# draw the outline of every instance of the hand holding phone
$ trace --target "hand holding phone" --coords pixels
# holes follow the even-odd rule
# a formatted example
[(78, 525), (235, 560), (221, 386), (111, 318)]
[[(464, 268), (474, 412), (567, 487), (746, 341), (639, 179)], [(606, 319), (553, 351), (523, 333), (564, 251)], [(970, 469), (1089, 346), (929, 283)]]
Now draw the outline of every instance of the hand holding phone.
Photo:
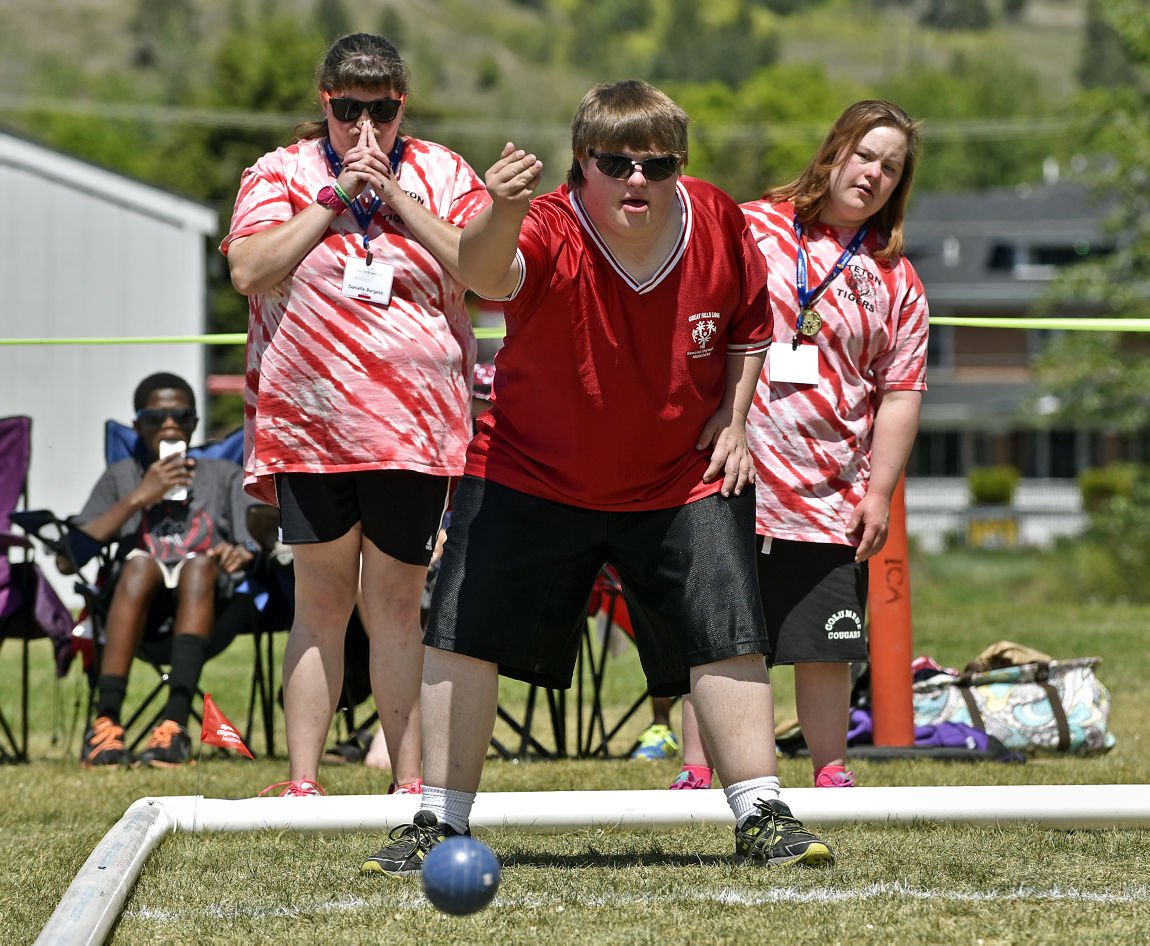
[[(159, 456), (161, 460), (173, 455), (186, 456), (187, 442), (179, 441), (160, 441), (158, 448)], [(176, 486), (168, 490), (164, 495), (163, 499), (182, 502), (187, 501), (188, 493), (186, 486)]]

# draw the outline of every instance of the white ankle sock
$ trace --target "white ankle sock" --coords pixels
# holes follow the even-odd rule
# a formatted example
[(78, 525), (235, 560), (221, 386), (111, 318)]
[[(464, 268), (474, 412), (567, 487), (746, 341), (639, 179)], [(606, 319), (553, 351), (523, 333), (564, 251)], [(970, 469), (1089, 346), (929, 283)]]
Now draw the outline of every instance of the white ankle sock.
[(755, 813), (755, 801), (760, 800), (775, 800), (779, 798), (781, 784), (776, 776), (764, 776), (743, 781), (724, 787), (724, 792), (735, 817), (736, 825), (741, 825), (746, 818)]
[(424, 784), (419, 808), (431, 811), (435, 814), (439, 822), (448, 825), (460, 834), (465, 834), (469, 829), (469, 816), (475, 800), (475, 793), (462, 792)]

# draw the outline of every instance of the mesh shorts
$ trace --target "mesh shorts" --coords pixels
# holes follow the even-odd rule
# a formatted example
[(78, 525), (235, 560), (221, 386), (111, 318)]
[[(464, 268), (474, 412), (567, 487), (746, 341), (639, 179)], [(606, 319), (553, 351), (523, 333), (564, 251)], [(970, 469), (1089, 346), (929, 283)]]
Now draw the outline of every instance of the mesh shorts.
[(346, 534), (357, 522), (361, 523), (364, 535), (381, 551), (404, 563), (425, 566), (429, 563), (446, 503), (448, 478), (401, 470), (373, 470), (360, 472), (320, 474), (304, 473), (278, 474), (275, 478), (280, 517), (281, 541), (287, 544), (306, 544), (333, 541)]
[[(854, 563), (854, 547), (825, 543), (801, 542), (773, 539), (768, 553), (757, 556), (759, 585), (774, 665), (805, 662), (851, 662), (868, 660), (868, 646), (865, 622), (868, 575), (867, 563)], [(763, 542), (760, 536), (756, 544), (761, 549)]]
[(610, 512), (584, 509), (533, 497), (489, 481), (465, 475), (455, 494), (444, 555), (432, 602), (425, 644), (498, 664), (502, 674), (545, 687), (563, 689), (570, 686), (587, 615), (588, 596), (600, 568), (609, 562), (619, 574), (651, 695), (670, 696), (688, 692), (690, 667), (741, 655), (767, 653), (767, 639), (758, 600), (754, 555), (754, 492), (747, 488), (740, 497), (711, 496), (674, 509), (636, 512)]

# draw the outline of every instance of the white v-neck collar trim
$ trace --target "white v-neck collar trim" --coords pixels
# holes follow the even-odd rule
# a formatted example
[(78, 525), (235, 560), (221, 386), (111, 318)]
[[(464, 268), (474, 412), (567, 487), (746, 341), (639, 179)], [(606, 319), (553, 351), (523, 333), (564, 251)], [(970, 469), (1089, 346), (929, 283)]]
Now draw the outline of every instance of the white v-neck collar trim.
[(676, 182), (676, 195), (682, 211), (681, 227), (678, 238), (664, 261), (648, 279), (641, 281), (635, 279), (614, 254), (589, 217), (579, 197), (578, 191), (569, 191), (569, 202), (578, 220), (593, 242), (622, 280), (638, 294), (644, 294), (656, 288), (676, 266), (686, 251), (693, 225), (692, 206), (689, 195), (681, 180)]

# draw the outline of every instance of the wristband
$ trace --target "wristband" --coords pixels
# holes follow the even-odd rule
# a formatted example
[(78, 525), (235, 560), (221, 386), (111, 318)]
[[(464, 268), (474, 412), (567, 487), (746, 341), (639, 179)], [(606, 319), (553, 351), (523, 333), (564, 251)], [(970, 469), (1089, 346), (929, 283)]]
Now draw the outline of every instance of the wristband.
[(338, 185), (334, 184), (325, 186), (318, 192), (316, 199), (316, 203), (322, 207), (335, 213), (337, 216), (343, 213), (347, 208), (347, 204), (340, 196), (335, 189)]
[(353, 200), (339, 184), (337, 179), (332, 181), (331, 188), (344, 205), (349, 208), (353, 206)]

